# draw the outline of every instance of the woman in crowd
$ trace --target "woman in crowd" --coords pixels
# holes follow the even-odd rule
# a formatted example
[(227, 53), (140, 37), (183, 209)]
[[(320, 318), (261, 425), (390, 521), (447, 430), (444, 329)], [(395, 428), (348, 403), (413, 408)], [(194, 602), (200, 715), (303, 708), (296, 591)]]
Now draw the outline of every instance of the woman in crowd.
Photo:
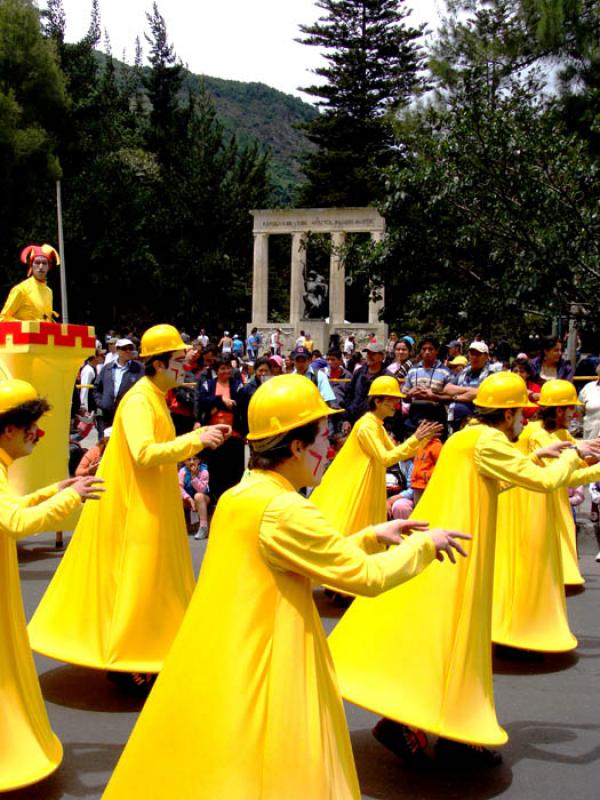
[(541, 338), (541, 355), (532, 361), (531, 365), (535, 373), (539, 375), (544, 381), (556, 379), (572, 380), (574, 371), (571, 363), (562, 357), (562, 344), (559, 338), (555, 336), (545, 336)]
[(405, 377), (408, 371), (413, 365), (410, 358), (411, 352), (408, 344), (403, 338), (395, 342), (393, 353), (394, 360), (387, 367), (386, 373), (395, 377), (401, 380)]
[(225, 424), (231, 426), (232, 434), (220, 449), (207, 453), (206, 462), (211, 478), (211, 495), (216, 502), (224, 491), (234, 485), (241, 479), (244, 469), (244, 440), (245, 432), (243, 416), (240, 412), (239, 399), (239, 392), (242, 386), (241, 378), (232, 375), (231, 360), (225, 356), (215, 359), (213, 367), (216, 373), (216, 378), (206, 376), (199, 381), (196, 398), (197, 425), (206, 425)]

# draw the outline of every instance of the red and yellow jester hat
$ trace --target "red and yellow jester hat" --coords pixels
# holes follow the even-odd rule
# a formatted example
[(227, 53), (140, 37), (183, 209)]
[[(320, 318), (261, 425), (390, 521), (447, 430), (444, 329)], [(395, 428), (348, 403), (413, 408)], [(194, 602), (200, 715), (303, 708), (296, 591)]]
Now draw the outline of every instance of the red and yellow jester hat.
[(33, 259), (39, 256), (43, 256), (48, 259), (50, 267), (61, 264), (58, 252), (51, 246), (47, 244), (39, 245), (31, 244), (22, 249), (20, 256), (20, 261), (28, 266), (28, 277), (32, 272), (32, 267), (31, 267)]

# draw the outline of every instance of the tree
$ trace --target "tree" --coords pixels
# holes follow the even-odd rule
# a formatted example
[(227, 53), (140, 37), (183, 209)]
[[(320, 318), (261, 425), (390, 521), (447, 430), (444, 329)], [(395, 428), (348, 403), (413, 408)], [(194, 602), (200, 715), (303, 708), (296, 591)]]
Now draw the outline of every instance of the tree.
[(409, 12), (403, 8), (404, 0), (317, 0), (316, 5), (326, 13), (314, 24), (299, 27), (304, 37), (298, 40), (306, 45), (322, 47), (328, 66), (317, 68), (314, 72), (325, 82), (307, 87), (304, 91), (319, 99), (317, 105), (323, 110), (319, 116), (305, 125), (307, 136), (316, 148), (303, 155), (302, 166), (307, 181), (300, 191), (299, 203), (309, 205), (366, 205), (378, 198), (382, 192), (381, 169), (389, 163), (393, 152), (393, 140), (387, 118), (406, 106), (422, 86), (420, 71), (422, 64), (421, 53), (417, 41), (424, 31), (404, 25)]
[[(469, 5), (477, 7), (467, 19), (453, 18), (446, 26), (435, 50), (433, 66), (438, 93), (437, 101), (426, 108), (412, 111), (399, 123), (397, 161), (389, 172), (389, 191), (384, 208), (388, 224), (388, 243), (377, 252), (376, 266), (386, 273), (389, 300), (398, 304), (401, 316), (456, 333), (457, 319), (461, 329), (503, 332), (516, 343), (530, 328), (548, 328), (551, 317), (568, 313), (569, 303), (588, 300), (600, 273), (600, 199), (596, 187), (598, 168), (585, 143), (566, 128), (554, 98), (545, 93), (541, 75), (532, 68), (532, 45), (512, 4), (503, 0)], [(522, 46), (513, 46), (521, 38)]]
[(66, 108), (66, 101), (64, 81), (58, 66), (54, 49), (41, 35), (38, 11), (30, 0), (0, 0), (0, 183), (2, 190), (0, 197), (0, 257), (4, 264), (15, 264), (15, 272), (9, 278), (9, 283), (19, 274), (16, 259), (19, 247), (28, 239), (45, 232), (49, 239), (54, 228), (38, 222), (50, 198), (54, 198), (54, 182), (61, 172), (56, 156), (57, 124)]

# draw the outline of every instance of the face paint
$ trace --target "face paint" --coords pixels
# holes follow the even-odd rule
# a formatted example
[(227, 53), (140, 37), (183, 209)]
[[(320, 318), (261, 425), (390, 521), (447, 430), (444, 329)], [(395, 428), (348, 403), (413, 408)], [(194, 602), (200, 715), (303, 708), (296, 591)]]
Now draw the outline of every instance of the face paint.
[(513, 421), (513, 432), (514, 440), (518, 439), (518, 438), (523, 430), (523, 422), (522, 409), (519, 409), (515, 414)]
[(323, 420), (314, 443), (307, 448), (307, 454), (310, 461), (309, 467), (311, 471), (312, 477), (315, 485), (319, 483), (324, 472), (329, 441), (328, 436), (328, 425), (326, 420)]
[(176, 357), (171, 357), (168, 364), (167, 370), (173, 381), (173, 386), (184, 382), (186, 374), (183, 365), (185, 359), (183, 355)]

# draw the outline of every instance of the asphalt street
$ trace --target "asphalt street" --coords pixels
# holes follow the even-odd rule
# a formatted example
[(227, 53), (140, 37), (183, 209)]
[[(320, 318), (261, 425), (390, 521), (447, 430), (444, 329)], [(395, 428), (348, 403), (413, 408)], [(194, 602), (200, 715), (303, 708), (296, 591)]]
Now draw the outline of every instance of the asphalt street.
[[(408, 771), (370, 735), (377, 717), (350, 704), (346, 708), (363, 797), (379, 800), (456, 800), (501, 797), (505, 800), (596, 800), (600, 795), (600, 564), (595, 563), (596, 546), (588, 525), (580, 540), (582, 570), (587, 579), (586, 590), (567, 598), (571, 627), (580, 642), (574, 654), (544, 657), (539, 663), (494, 658), (494, 680), (498, 717), (509, 733), (510, 741), (504, 749), (504, 763), (500, 767), (468, 773), (441, 768), (433, 761), (429, 771), (417, 774)], [(52, 724), (64, 747), (64, 762), (52, 776), (35, 786), (2, 795), (7, 800), (73, 800), (100, 798), (144, 701), (130, 696), (111, 683), (102, 672), (67, 665), (36, 655), (39, 677)], [(29, 619), (62, 556), (54, 547), (53, 535), (45, 534), (19, 544), (20, 571), (26, 612)], [(325, 628), (331, 630), (341, 612), (330, 605), (317, 590), (316, 597)], [(198, 571), (205, 545), (190, 539), (195, 566)], [(190, 664), (190, 680), (199, 665)], [(390, 669), (402, 669), (402, 664), (390, 664)], [(196, 768), (203, 769), (201, 758)]]

